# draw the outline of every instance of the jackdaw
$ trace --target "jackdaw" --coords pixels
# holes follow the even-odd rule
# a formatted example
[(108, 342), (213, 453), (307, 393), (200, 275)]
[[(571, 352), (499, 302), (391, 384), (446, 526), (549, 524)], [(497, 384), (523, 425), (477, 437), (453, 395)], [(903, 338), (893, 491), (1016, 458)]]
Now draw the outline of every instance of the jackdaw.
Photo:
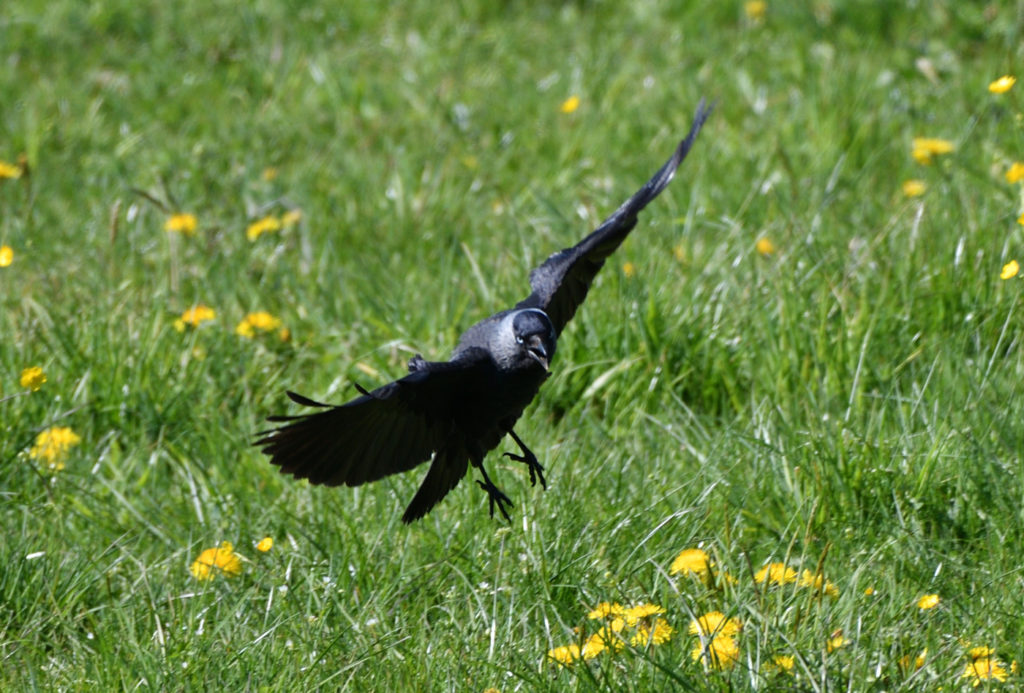
[(476, 482), (487, 492), (491, 517), (496, 505), (507, 521), (511, 500), (493, 484), (483, 465), (484, 458), (508, 433), (523, 453), (503, 455), (527, 465), (532, 486), (538, 480), (546, 490), (542, 464), (512, 429), (547, 377), (559, 335), (583, 301), (597, 272), (636, 225), (638, 213), (669, 184), (711, 111), (701, 99), (690, 132), (659, 171), (599, 227), (574, 246), (555, 253), (530, 273), (531, 294), (512, 308), (486, 318), (464, 331), (449, 361), (429, 362), (417, 353), (408, 364), (409, 374), (370, 392), (356, 384), (360, 396), (342, 405), (323, 404), (292, 392), (286, 393), (294, 403), (323, 411), (295, 416), (273, 416), (267, 420), (285, 425), (262, 433), (256, 443), (281, 471), (314, 484), (356, 486), (411, 469), (434, 458), (422, 484), (401, 518), (407, 524), (422, 517), (464, 478), (470, 463), (479, 470), (483, 479)]

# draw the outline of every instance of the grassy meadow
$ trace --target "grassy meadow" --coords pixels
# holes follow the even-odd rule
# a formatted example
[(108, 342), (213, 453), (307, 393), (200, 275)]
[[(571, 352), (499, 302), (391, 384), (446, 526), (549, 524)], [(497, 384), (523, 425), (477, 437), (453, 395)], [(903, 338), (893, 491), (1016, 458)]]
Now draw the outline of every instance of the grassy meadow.
[[(896, 691), (1015, 690), (1024, 658), (1024, 418), (1021, 414), (1024, 216), (1024, 85), (990, 84), (1024, 65), (1024, 2), (677, 2), (395, 3), (7, 0), (0, 9), (0, 643), (0, 690), (500, 691)], [(490, 518), (474, 472), (420, 523), (398, 521), (427, 467), (360, 488), (321, 489), (281, 476), (250, 443), (268, 415), (297, 412), (285, 389), (335, 403), (401, 375), (412, 354), (444, 360), (464, 327), (528, 294), (528, 270), (592, 229), (656, 171), (686, 131), (701, 96), (718, 105), (680, 172), (604, 270), (560, 342), (551, 378), (516, 428), (546, 466), (549, 489), (531, 488), (524, 466), (491, 453), (486, 468), (515, 504), (512, 525)]]

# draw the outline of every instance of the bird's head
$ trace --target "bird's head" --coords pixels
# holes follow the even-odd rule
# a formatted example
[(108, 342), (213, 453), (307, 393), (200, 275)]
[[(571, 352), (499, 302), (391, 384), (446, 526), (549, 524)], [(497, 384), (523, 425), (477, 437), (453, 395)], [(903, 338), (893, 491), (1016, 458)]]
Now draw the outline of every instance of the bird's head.
[(556, 349), (556, 333), (548, 315), (539, 309), (526, 309), (515, 312), (511, 317), (511, 326), (516, 346), (517, 360), (525, 364), (533, 362), (539, 365), (547, 372)]

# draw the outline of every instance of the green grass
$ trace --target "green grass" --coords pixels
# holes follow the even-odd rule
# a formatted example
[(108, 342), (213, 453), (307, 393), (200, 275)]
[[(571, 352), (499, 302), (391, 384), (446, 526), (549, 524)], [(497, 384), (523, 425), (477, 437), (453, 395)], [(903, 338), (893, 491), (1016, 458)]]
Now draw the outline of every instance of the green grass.
[[(1021, 191), (1002, 174), (1024, 156), (1023, 91), (990, 95), (987, 83), (1021, 65), (1024, 3), (770, 3), (763, 23), (749, 21), (741, 3), (398, 3), (161, 3), (12, 0), (0, 10), (0, 160), (27, 159), (29, 175), (0, 182), (0, 244), (12, 247), (15, 261), (0, 273), (0, 688), (5, 690), (667, 690), (960, 690), (969, 646), (992, 646), (1005, 666), (1024, 657), (1023, 419), (1016, 407), (1023, 374), (1021, 281), (998, 278), (1005, 262), (1022, 258)], [(523, 468), (490, 455), (487, 468), (516, 504), (511, 528), (487, 516), (485, 497), (468, 478), (423, 521), (406, 528), (398, 520), (426, 468), (359, 489), (317, 489), (279, 475), (250, 444), (268, 414), (294, 411), (284, 389), (335, 402), (400, 375), (412, 353), (444, 359), (463, 328), (526, 295), (528, 269), (588, 232), (656, 170), (683, 134), (702, 95), (719, 105), (677, 177), (604, 271), (560, 343), (552, 377), (516, 429), (548, 469), (549, 490), (531, 489)], [(603, 602), (660, 604), (676, 633), (669, 642), (559, 667), (545, 653), (597, 632), (586, 612)], [(693, 660), (689, 620), (713, 610), (742, 620), (739, 661), (720, 672)], [(753, 574), (771, 560), (825, 574), (840, 596), (754, 583)], [(202, 550), (229, 540), (244, 560), (241, 576), (197, 582), (188, 568)], [(668, 572), (679, 550), (700, 545), (737, 581), (708, 584)], [(29, 454), (39, 432), (66, 425), (82, 438), (56, 473)], [(234, 325), (258, 309), (280, 318), (292, 339), (237, 337)], [(913, 136), (946, 137), (957, 149), (925, 168), (909, 156)], [(300, 224), (247, 241), (248, 223), (301, 208)], [(197, 302), (215, 309), (215, 321), (179, 333), (173, 322)], [(170, 211), (196, 214), (194, 238), (163, 231)], [(42, 366), (48, 382), (29, 395), (18, 380), (25, 367)], [(772, 675), (764, 665), (780, 654), (795, 657), (793, 674)], [(924, 196), (906, 199), (900, 185), (913, 177), (927, 183)], [(825, 642), (839, 630), (850, 644), (829, 654)], [(916, 600), (934, 592), (941, 604), (922, 612)], [(929, 648), (922, 669), (899, 664)], [(581, 107), (567, 115), (558, 106), (575, 93)], [(754, 249), (763, 236), (777, 247), (770, 256)], [(254, 548), (264, 535), (276, 539), (268, 554)]]

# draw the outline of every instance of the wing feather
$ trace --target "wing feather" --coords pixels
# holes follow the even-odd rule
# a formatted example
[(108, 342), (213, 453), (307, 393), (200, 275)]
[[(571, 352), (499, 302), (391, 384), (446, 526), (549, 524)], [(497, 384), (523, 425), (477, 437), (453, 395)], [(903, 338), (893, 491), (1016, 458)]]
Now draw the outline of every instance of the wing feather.
[(271, 417), (270, 421), (285, 424), (261, 434), (255, 443), (282, 472), (318, 484), (355, 486), (408, 470), (430, 459), (433, 454), (444, 447), (452, 433), (453, 409), (459, 405), (458, 396), (485, 365), (484, 355), (471, 349), (461, 360), (438, 364), (430, 363), (421, 369), (339, 406), (322, 404), (293, 393), (288, 394), (297, 403), (322, 409), (311, 414)]

